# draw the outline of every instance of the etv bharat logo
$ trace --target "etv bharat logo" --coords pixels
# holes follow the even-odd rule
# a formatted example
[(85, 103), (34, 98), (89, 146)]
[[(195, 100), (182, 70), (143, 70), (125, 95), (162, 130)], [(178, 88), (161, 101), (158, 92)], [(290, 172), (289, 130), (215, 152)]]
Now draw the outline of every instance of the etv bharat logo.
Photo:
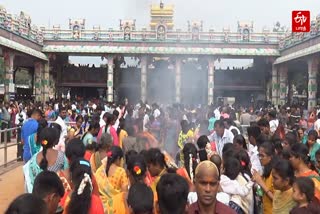
[(310, 30), (310, 11), (292, 11), (292, 32), (309, 32)]

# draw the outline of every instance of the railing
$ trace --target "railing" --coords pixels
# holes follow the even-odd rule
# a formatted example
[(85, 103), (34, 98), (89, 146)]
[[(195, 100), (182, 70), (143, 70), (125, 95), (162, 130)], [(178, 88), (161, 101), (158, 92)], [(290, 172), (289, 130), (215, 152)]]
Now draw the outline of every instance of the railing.
[[(4, 142), (1, 144), (0, 145), (0, 152), (3, 148), (4, 159), (4, 163), (0, 165), (0, 168), (9, 166), (8, 165), (8, 164), (16, 161), (22, 160), (22, 154), (21, 135), (21, 128), (19, 125), (18, 127), (1, 130), (0, 131), (0, 138), (1, 140), (3, 135)], [(17, 156), (16, 158), (9, 161), (8, 160), (8, 148), (12, 147), (16, 146), (17, 146)], [(16, 143), (9, 143), (8, 145), (8, 133), (13, 131), (15, 130), (17, 131), (16, 136)], [(10, 138), (9, 140), (11, 140)]]
[(126, 37), (124, 31), (118, 30), (82, 30), (79, 32), (77, 32), (77, 36), (74, 36), (74, 31), (70, 30), (58, 29), (44, 29), (43, 36), (45, 41), (97, 41), (120, 42), (159, 42), (163, 43), (168, 42), (194, 43), (230, 43), (269, 44), (278, 44), (280, 40), (284, 37), (284, 33), (280, 32), (251, 33), (246, 40), (242, 34), (237, 32), (199, 32), (197, 35), (191, 32), (181, 31), (168, 31), (162, 39), (158, 39), (157, 32), (148, 30), (144, 31), (130, 31), (130, 37)]

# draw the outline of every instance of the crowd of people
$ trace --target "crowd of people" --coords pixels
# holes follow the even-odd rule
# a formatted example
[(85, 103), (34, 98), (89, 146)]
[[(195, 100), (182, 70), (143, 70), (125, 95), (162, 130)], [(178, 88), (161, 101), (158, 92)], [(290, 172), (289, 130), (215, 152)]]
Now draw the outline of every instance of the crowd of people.
[[(88, 213), (179, 214), (234, 213), (241, 214), (270, 213), (281, 214), (320, 213), (320, 141), (318, 137), (320, 133), (320, 111), (316, 109), (307, 112), (295, 106), (269, 106), (265, 108), (245, 108), (228, 105), (218, 106), (184, 106), (179, 104), (168, 106), (151, 105), (141, 102), (132, 106), (126, 100), (118, 105), (96, 101), (85, 104), (67, 101), (29, 104), (8, 104), (1, 106), (2, 111), (13, 112), (9, 107), (16, 108), (16, 114), (12, 116), (25, 118), (21, 130), (21, 139), (23, 146), (23, 169), (26, 193), (16, 198), (8, 207), (6, 214), (48, 213), (83, 214)], [(17, 120), (6, 115), (6, 120)]]

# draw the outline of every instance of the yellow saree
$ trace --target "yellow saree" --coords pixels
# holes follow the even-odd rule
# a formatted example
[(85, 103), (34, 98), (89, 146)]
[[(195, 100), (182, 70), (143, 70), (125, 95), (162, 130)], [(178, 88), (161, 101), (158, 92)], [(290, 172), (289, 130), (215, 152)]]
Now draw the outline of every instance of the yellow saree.
[(110, 199), (121, 192), (121, 187), (126, 184), (128, 184), (128, 179), (126, 173), (124, 169), (120, 167), (118, 167), (113, 175), (108, 177), (106, 174), (106, 166), (107, 165), (103, 164), (98, 169), (95, 174), (95, 175), (99, 189), (100, 197), (102, 201), (104, 209), (104, 210), (107, 214), (107, 209), (110, 208), (110, 205), (113, 206), (113, 204), (110, 204)]

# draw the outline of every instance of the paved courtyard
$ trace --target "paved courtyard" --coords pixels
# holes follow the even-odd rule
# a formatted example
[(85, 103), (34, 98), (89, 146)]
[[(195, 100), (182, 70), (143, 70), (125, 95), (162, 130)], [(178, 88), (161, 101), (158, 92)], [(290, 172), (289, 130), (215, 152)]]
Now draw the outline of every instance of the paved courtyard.
[(0, 176), (0, 213), (4, 213), (4, 212), (12, 200), (22, 193), (24, 193), (24, 181), (22, 169), (22, 165), (18, 166), (20, 167), (16, 167), (9, 171), (1, 175)]

